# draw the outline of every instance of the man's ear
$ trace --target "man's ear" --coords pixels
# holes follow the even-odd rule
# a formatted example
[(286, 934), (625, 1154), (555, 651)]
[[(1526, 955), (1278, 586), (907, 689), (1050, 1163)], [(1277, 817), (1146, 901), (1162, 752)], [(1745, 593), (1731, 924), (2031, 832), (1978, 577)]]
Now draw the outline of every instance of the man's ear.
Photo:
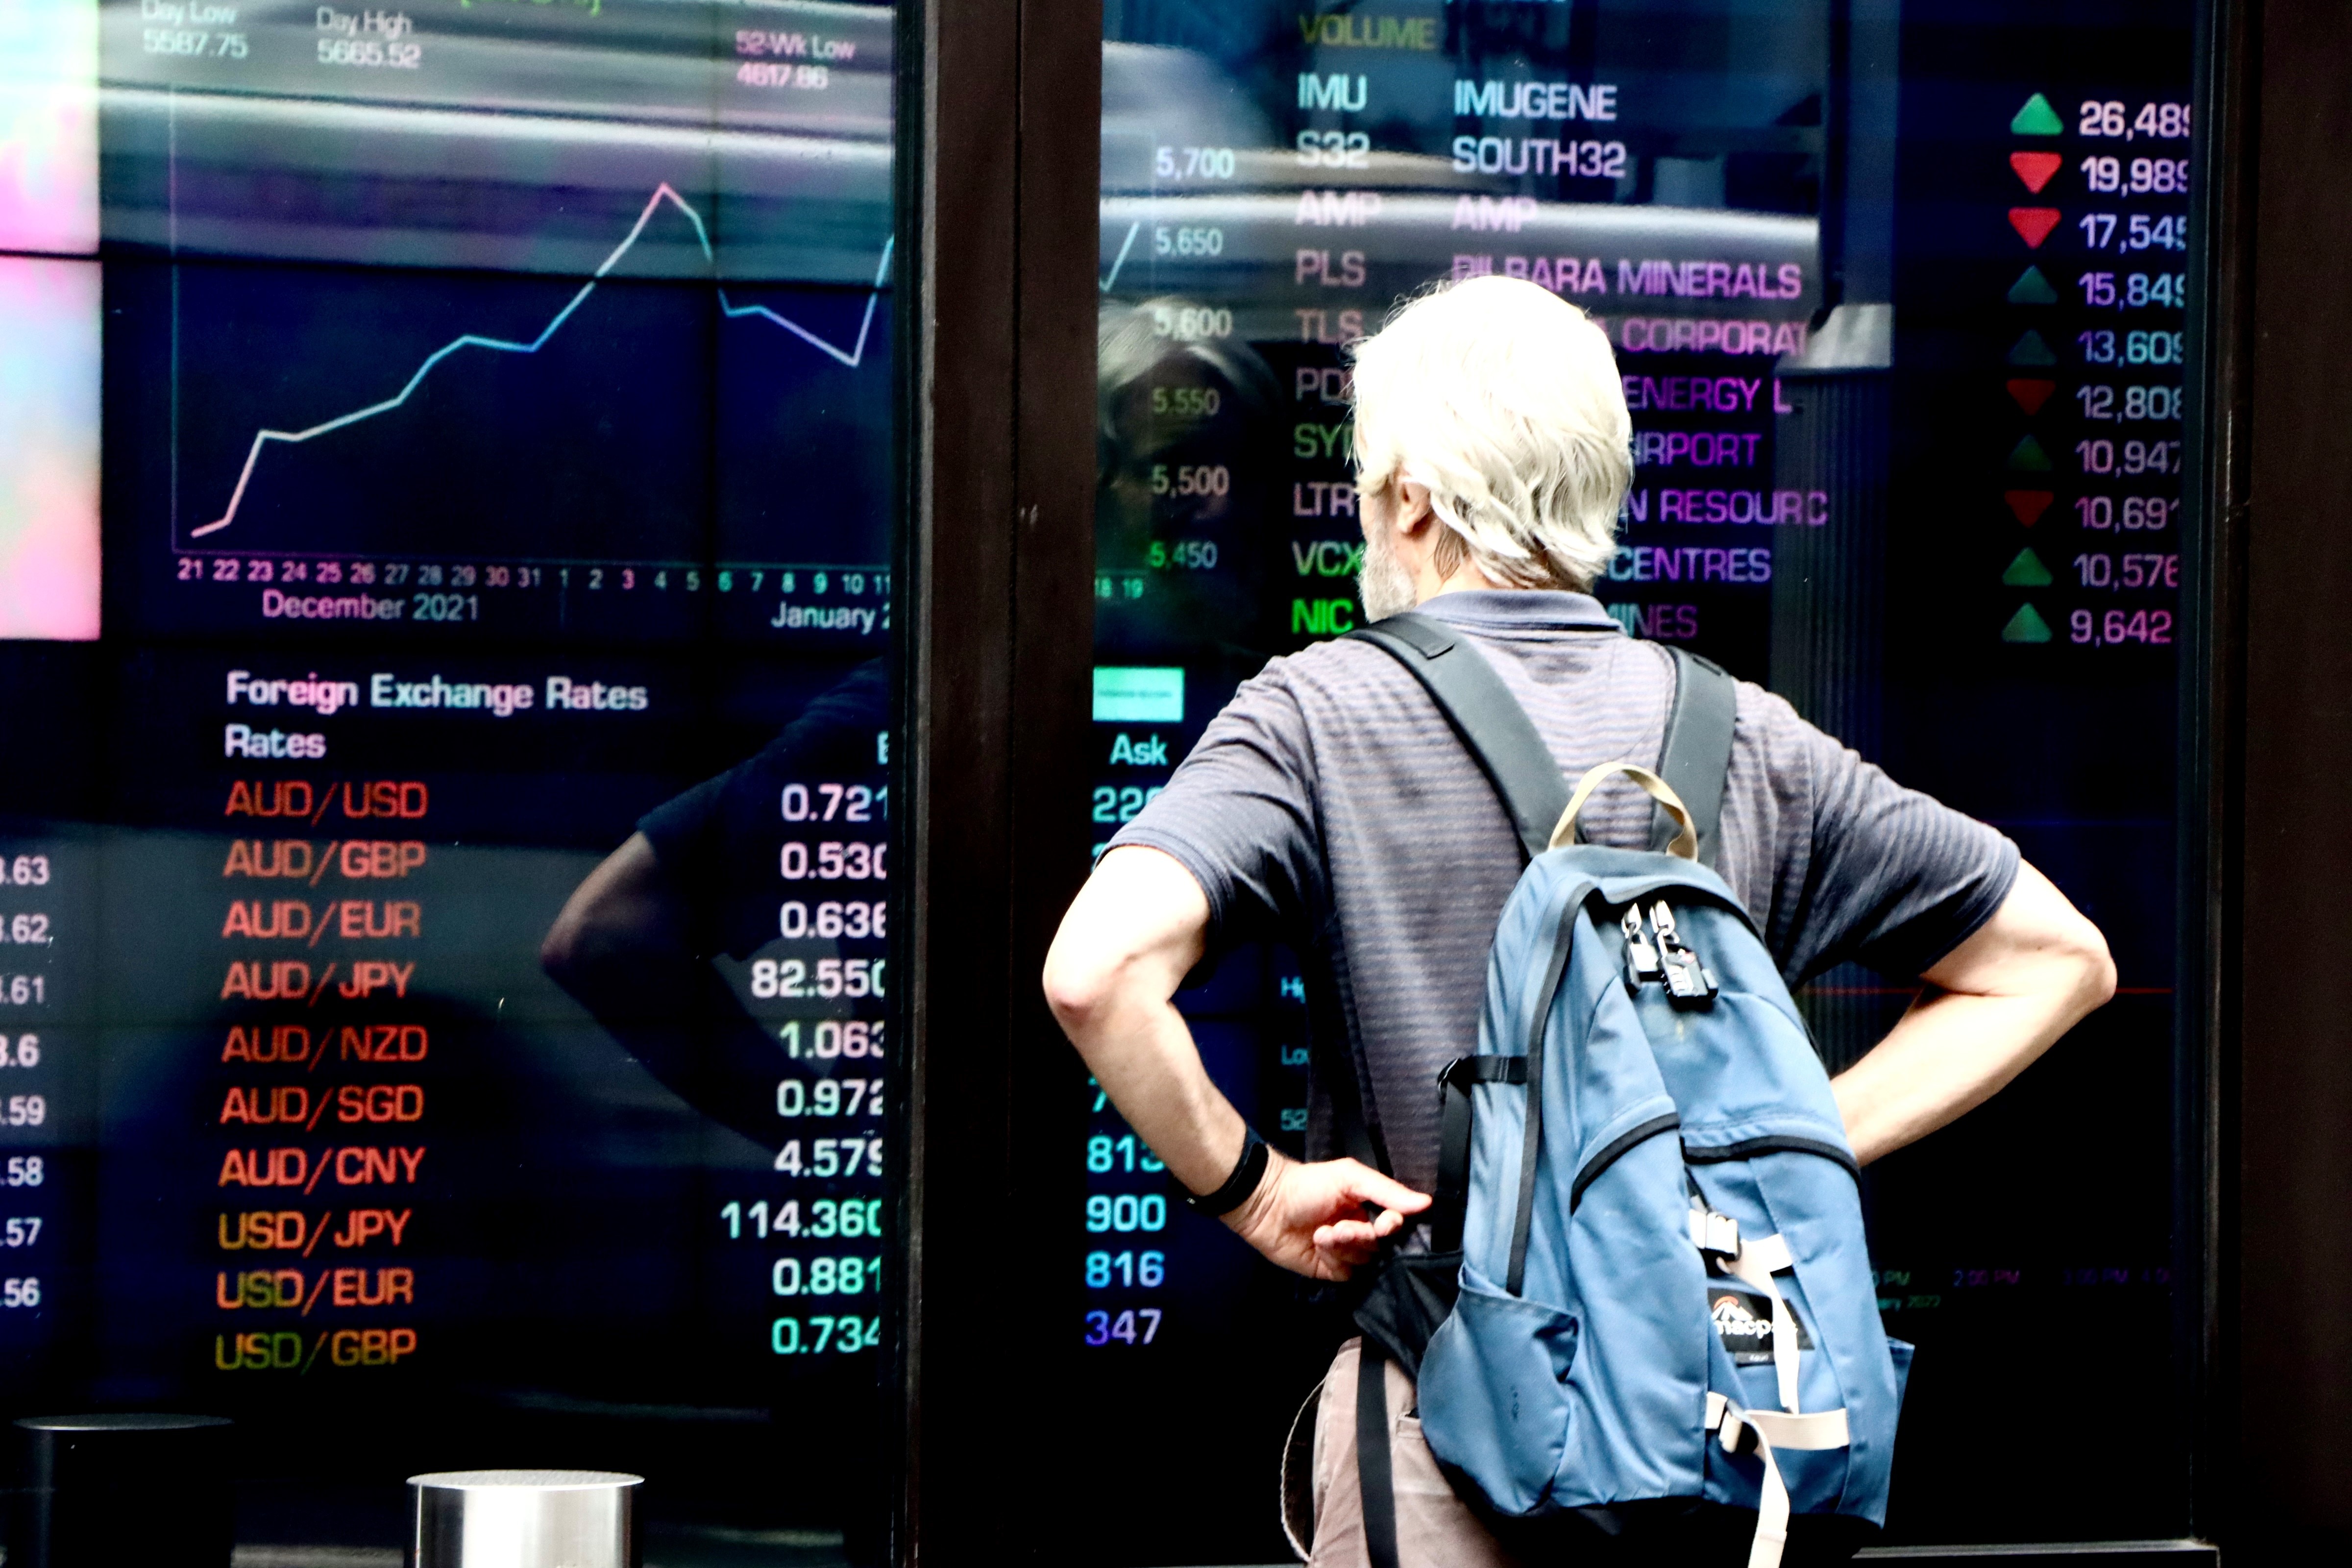
[(1400, 479), (1393, 483), (1398, 499), (1393, 521), (1399, 531), (1411, 535), (1419, 534), (1424, 527), (1434, 521), (1434, 512), (1428, 486), (1408, 479)]

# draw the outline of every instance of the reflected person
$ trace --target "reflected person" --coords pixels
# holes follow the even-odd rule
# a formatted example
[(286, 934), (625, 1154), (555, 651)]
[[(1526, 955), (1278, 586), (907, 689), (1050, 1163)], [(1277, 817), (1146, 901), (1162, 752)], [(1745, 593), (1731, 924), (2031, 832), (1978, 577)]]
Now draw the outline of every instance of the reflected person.
[(743, 959), (778, 935), (775, 859), (780, 798), (787, 786), (813, 778), (862, 778), (876, 772), (878, 734), (887, 727), (890, 688), (884, 661), (877, 658), (817, 697), (758, 754), (646, 813), (631, 837), (594, 868), (570, 897), (541, 943), (541, 966), (660, 1081), (695, 1109), (772, 1151), (782, 1141), (773, 1104), (782, 1054), (774, 1037), (750, 1015), (712, 959), (719, 953)]

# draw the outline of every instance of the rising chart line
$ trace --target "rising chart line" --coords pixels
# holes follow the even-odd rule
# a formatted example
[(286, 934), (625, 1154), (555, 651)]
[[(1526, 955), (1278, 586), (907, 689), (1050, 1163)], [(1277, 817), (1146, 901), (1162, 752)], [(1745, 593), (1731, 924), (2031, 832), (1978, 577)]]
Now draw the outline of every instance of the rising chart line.
[[(707, 259), (716, 260), (702, 216), (665, 182), (658, 185), (624, 239), (534, 340), (525, 342), (466, 333), (427, 356), (396, 395), (300, 431), (260, 430), (256, 436), (224, 516), (190, 531), (190, 539), (203, 537), (226, 528), (234, 521), (263, 450), (269, 443), (299, 444), (403, 406), (439, 363), (467, 347), (531, 355), (547, 343), (609, 272), (634, 246), (663, 201), (669, 201), (691, 222)], [(895, 242), (895, 236), (883, 247), (855, 345), (846, 351), (763, 305), (734, 306), (722, 286), (717, 291), (722, 314), (730, 320), (758, 316), (788, 331), (852, 370), (860, 366)]]
[(1114, 287), (1140, 228), (1140, 222), (1138, 220), (1132, 223), (1109, 271), (1099, 282), (1099, 290), (1108, 295)]

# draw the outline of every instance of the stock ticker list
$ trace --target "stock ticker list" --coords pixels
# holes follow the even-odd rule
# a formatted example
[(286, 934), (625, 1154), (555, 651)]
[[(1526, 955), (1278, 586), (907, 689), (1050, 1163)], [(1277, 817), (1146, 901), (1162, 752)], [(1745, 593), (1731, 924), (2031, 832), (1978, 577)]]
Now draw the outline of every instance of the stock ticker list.
[[(2059, 1325), (2121, 1317), (2136, 1344), (2159, 1356), (2174, 1270), (2163, 1042), (2170, 1030), (2168, 696), (2179, 619), (2190, 116), (2188, 22), (2179, 8), (1906, 6), (1842, 59), (1828, 26), (1791, 16), (1751, 26), (1736, 6), (1392, 4), (1373, 10), (1111, 7), (1104, 63), (1093, 767), (1086, 832), (1097, 851), (1159, 791), (1239, 682), (1278, 656), (1359, 625), (1362, 543), (1351, 468), (1349, 347), (1433, 281), (1520, 278), (1584, 309), (1611, 340), (1633, 423), (1633, 480), (1596, 595), (1629, 635), (1685, 646), (1787, 697), (1874, 760), (2007, 831), (2111, 932), (2130, 994), (2085, 1030), (2064, 1068), (2120, 1087), (2129, 1126), (2100, 1223), (1972, 1224), (1953, 1212), (1955, 1184), (2036, 1125), (2052, 1073), (1972, 1132), (1907, 1160), (1881, 1190), (1874, 1243), (1887, 1323), (1960, 1383), (2040, 1351)], [(1330, 1296), (1285, 1279), (1194, 1215), (1095, 1083), (1071, 1089), (1070, 1353), (1135, 1398), (1176, 1397), (1207, 1376), (1278, 1435), (1346, 1326)], [(1298, 954), (1252, 944), (1178, 994), (1213, 1079), (1273, 1143), (1303, 1153), (1310, 1121), (1307, 988)], [(1845, 965), (1807, 985), (1802, 1002), (1833, 1069), (1867, 1047), (1907, 997), (1906, 984)], [(1931, 1487), (1913, 1489), (1910, 1519), (1961, 1540), (1986, 1523)], [(2038, 774), (1966, 739), (2022, 724), (2037, 738)], [(2159, 1493), (2117, 1481), (2116, 1516), (2165, 1507)], [(2016, 1182), (2078, 1180), (2074, 1156), (2057, 1152)], [(1940, 1409), (1933, 1369), (1914, 1397)]]
[(2015, 182), (2004, 216), (2017, 241), (2018, 273), (2000, 291), (2018, 335), (2006, 350), (2002, 389), (2019, 427), (2014, 444), (1999, 456), (2010, 554), (1999, 579), (2019, 600), (1999, 633), (2009, 644), (2063, 643), (2082, 648), (2163, 647), (2175, 642), (2180, 560), (2178, 524), (2182, 462), (2190, 108), (2183, 99), (2066, 97), (2066, 115), (2037, 90), (2010, 117), (2006, 164)]

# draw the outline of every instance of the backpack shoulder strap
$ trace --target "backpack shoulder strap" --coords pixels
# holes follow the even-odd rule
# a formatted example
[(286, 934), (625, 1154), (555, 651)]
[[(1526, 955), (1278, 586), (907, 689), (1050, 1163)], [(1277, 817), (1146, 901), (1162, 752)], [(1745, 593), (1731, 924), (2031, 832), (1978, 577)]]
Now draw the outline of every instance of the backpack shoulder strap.
[[(1675, 689), (1658, 772), (1688, 808), (1696, 831), (1699, 862), (1714, 868), (1718, 856), (1721, 817), (1735, 729), (1738, 682), (1713, 661), (1671, 646), (1665, 647), (1675, 668)], [(1676, 831), (1674, 823), (1659, 810), (1652, 847), (1663, 849)]]
[(1547, 744), (1497, 674), (1470, 641), (1435, 618), (1407, 612), (1357, 629), (1348, 636), (1377, 646), (1399, 660), (1424, 687), (1482, 767), (1501, 798), (1529, 859), (1543, 853), (1569, 797), (1569, 789)]
[[(1428, 691), (1496, 789), (1529, 859), (1543, 853), (1570, 796), (1555, 760), (1524, 710), (1471, 641), (1435, 618), (1408, 612), (1357, 629), (1348, 636), (1372, 644), (1397, 658)], [(1700, 862), (1712, 867), (1717, 858), (1723, 801), (1735, 726), (1736, 680), (1705, 658), (1667, 646), (1675, 674), (1675, 695), (1666, 727), (1659, 772), (1689, 808), (1697, 832)], [(1658, 812), (1653, 847), (1663, 848), (1675, 832), (1672, 821)]]
[(1386, 1355), (1372, 1334), (1363, 1334), (1357, 1370), (1356, 1433), (1361, 1519), (1366, 1557), (1371, 1568), (1400, 1568), (1392, 1465), (1393, 1429), (1389, 1414), (1386, 1385)]

